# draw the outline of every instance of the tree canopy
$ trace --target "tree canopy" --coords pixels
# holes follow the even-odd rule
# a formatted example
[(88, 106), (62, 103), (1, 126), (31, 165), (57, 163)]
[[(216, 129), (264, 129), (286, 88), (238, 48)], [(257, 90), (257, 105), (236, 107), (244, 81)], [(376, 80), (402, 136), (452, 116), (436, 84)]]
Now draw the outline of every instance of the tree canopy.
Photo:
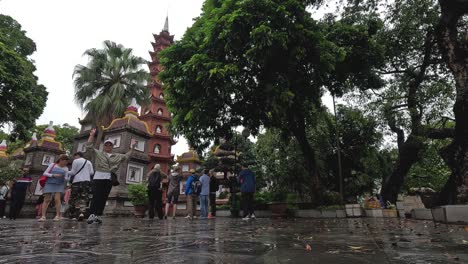
[(34, 41), (27, 37), (25, 32), (19, 23), (9, 16), (0, 15), (0, 118), (0, 126), (9, 125), (12, 129), (11, 137), (14, 139), (18, 138), (25, 139), (26, 132), (35, 125), (35, 120), (41, 115), (46, 104), (48, 93), (43, 85), (38, 84), (37, 78), (34, 74), (36, 69), (32, 60), (28, 57), (35, 52), (36, 48)]
[[(306, 116), (311, 108), (321, 109), (321, 99), (324, 87), (336, 93), (343, 87), (354, 88), (358, 83), (375, 88), (383, 84), (374, 71), (374, 65), (380, 63), (381, 49), (373, 39), (373, 35), (378, 29), (378, 24), (369, 22), (379, 20), (374, 17), (357, 21), (336, 21), (332, 19), (322, 23), (315, 21), (307, 10), (307, 1), (291, 0), (286, 1), (272, 0), (232, 1), (206, 1), (201, 15), (178, 42), (161, 53), (161, 61), (165, 69), (159, 76), (165, 85), (168, 106), (173, 114), (172, 130), (176, 133), (184, 135), (192, 142), (200, 146), (207, 141), (226, 134), (235, 126), (249, 127), (254, 135), (263, 127), (280, 129), (295, 137), (299, 143), (307, 170), (310, 174), (316, 194), (320, 194), (320, 178), (316, 154), (306, 136), (307, 127), (316, 125), (315, 116)], [(364, 55), (375, 57), (373, 61), (362, 59)]]
[(107, 40), (103, 43), (104, 49), (89, 49), (83, 54), (89, 57), (89, 61), (87, 65), (77, 65), (74, 71), (75, 99), (79, 106), (87, 112), (89, 118), (93, 121), (96, 126), (109, 125), (112, 120), (117, 117), (121, 117), (133, 98), (141, 105), (147, 102), (149, 98), (148, 91), (146, 84), (149, 78), (148, 72), (142, 68), (147, 63), (143, 58), (133, 55), (133, 50), (111, 41)]

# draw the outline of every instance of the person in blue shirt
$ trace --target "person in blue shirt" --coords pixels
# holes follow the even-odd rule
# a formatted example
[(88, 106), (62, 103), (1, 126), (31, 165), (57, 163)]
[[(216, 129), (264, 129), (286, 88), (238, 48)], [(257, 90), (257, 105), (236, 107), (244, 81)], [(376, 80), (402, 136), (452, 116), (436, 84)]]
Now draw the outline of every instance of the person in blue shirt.
[(188, 178), (185, 187), (185, 193), (187, 200), (187, 210), (188, 214), (186, 218), (190, 219), (194, 218), (196, 214), (196, 210), (197, 194), (193, 189), (192, 186), (192, 182), (197, 181), (198, 181), (198, 178), (196, 174), (194, 169), (190, 169), (191, 174)]
[(205, 169), (203, 174), (200, 178), (201, 185), (200, 202), (200, 214), (202, 218), (207, 218), (208, 216), (208, 205), (210, 190), (210, 177), (207, 175), (209, 170)]
[(253, 172), (248, 168), (248, 164), (242, 164), (242, 169), (239, 175), (238, 179), (241, 186), (241, 194), (243, 215), (243, 220), (254, 219), (255, 217), (253, 206), (254, 202), (255, 184), (256, 184), (255, 180), (255, 176)]

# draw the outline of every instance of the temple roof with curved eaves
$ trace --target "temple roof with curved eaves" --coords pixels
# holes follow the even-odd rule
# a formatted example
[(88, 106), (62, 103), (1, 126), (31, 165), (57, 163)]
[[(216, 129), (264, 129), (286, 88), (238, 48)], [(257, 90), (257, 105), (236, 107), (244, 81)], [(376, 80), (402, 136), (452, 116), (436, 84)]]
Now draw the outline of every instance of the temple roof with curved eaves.
[(195, 152), (192, 148), (187, 152), (186, 152), (179, 156), (177, 156), (177, 158), (176, 162), (181, 163), (186, 162), (190, 162), (201, 163), (199, 156), (196, 151)]

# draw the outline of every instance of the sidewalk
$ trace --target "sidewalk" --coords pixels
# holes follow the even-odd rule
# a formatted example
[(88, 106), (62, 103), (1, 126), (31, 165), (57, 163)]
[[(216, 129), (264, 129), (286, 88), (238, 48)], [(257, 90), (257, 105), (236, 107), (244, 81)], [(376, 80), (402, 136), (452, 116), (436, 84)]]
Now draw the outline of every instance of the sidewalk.
[(105, 217), (103, 225), (91, 225), (65, 220), (60, 223), (49, 222), (39, 223), (31, 219), (20, 219), (16, 221), (0, 219), (0, 263), (186, 263), (367, 263), (468, 263), (468, 233), (463, 226), (436, 224), (432, 222), (392, 219), (293, 219), (283, 220), (261, 219), (246, 221), (228, 218), (219, 218), (212, 220), (188, 220), (180, 218), (165, 221), (127, 218), (113, 218)]

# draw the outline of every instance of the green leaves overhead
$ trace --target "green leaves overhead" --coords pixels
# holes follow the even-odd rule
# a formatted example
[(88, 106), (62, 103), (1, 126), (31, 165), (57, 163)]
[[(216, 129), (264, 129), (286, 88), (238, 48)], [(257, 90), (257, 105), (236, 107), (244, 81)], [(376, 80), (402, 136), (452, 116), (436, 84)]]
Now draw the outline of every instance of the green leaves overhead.
[(17, 138), (24, 139), (27, 131), (34, 126), (36, 120), (42, 113), (46, 103), (48, 94), (45, 87), (37, 83), (37, 77), (33, 74), (36, 69), (32, 61), (28, 58), (36, 49), (35, 44), (31, 39), (27, 37), (25, 31), (21, 29), (21, 25), (9, 16), (0, 15), (0, 126), (11, 125), (12, 131), (11, 136), (13, 140)]
[[(303, 122), (303, 120), (292, 120), (288, 114), (304, 110), (311, 105), (320, 105), (323, 86), (337, 90), (341, 85), (354, 83), (357, 79), (371, 79), (369, 74), (373, 68), (371, 62), (350, 64), (355, 57), (364, 58), (372, 52), (376, 57), (382, 53), (367, 32), (367, 26), (350, 24), (346, 26), (331, 20), (326, 23), (317, 23), (306, 10), (306, 1), (290, 0), (286, 1), (260, 0), (230, 1), (206, 1), (203, 8), (203, 13), (187, 31), (181, 40), (161, 53), (161, 61), (166, 69), (159, 76), (165, 84), (168, 106), (174, 115), (172, 129), (177, 133), (186, 135), (192, 142), (208, 140), (227, 133), (233, 127), (241, 125), (250, 127), (255, 135), (261, 126), (282, 128), (288, 130), (291, 122)], [(378, 78), (372, 75), (372, 81), (366, 82), (375, 88), (380, 85)], [(357, 39), (350, 45), (359, 44), (354, 47), (347, 47), (349, 41), (345, 37)], [(358, 50), (363, 51), (351, 58), (350, 53)], [(365, 66), (365, 72), (359, 71)]]

